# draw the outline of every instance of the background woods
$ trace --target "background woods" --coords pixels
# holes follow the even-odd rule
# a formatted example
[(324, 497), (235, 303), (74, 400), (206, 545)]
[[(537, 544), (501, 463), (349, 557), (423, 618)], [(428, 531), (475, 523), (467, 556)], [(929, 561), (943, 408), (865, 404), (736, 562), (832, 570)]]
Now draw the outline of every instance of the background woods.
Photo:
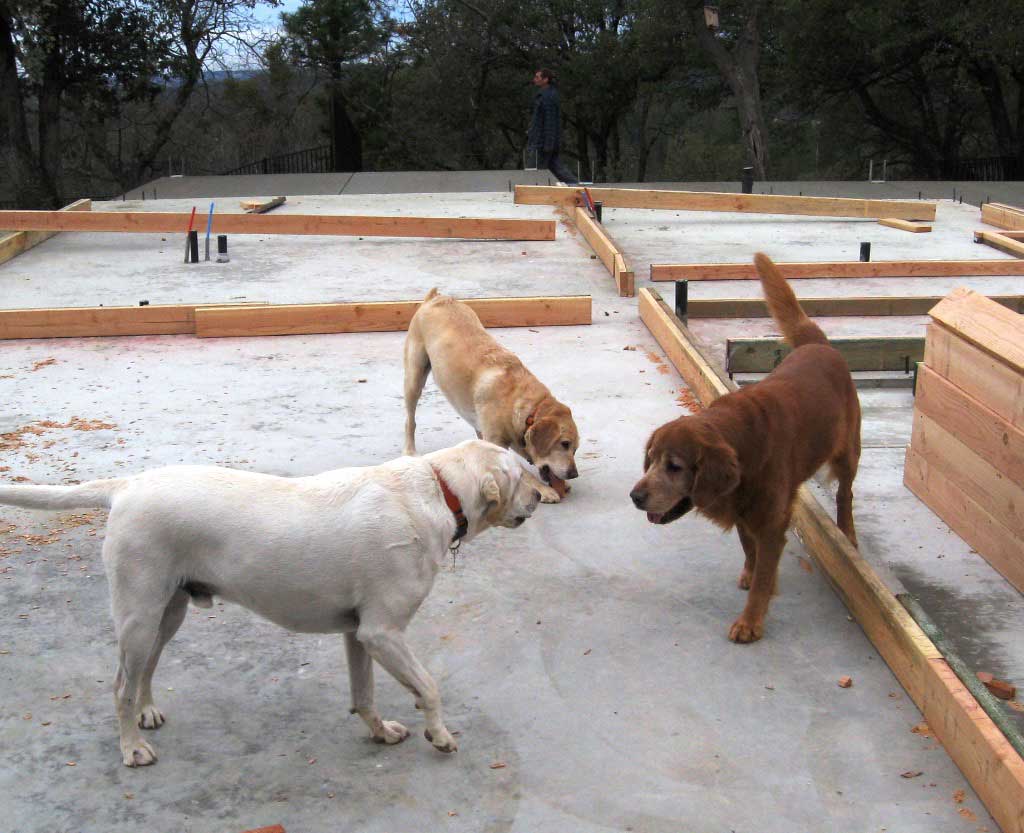
[(587, 179), (628, 181), (737, 179), (740, 167), (752, 164), (759, 179), (864, 178), (868, 158), (887, 159), (889, 176), (962, 179), (963, 161), (995, 156), (1024, 178), (1024, 5), (1008, 0), (982, 3), (920, 0), (894, 8), (877, 0), (738, 0), (717, 6), (718, 28), (708, 28), (704, 2), (689, 0), (309, 0), (288, 12), (273, 0), (0, 0), (0, 202), (49, 208), (83, 195), (102, 196), (121, 192), (159, 175), (223, 173), (253, 161), (316, 146), (330, 146), (335, 170), (493, 169), (521, 167), (532, 96), (531, 71), (545, 65), (557, 73), (563, 101), (563, 158)]

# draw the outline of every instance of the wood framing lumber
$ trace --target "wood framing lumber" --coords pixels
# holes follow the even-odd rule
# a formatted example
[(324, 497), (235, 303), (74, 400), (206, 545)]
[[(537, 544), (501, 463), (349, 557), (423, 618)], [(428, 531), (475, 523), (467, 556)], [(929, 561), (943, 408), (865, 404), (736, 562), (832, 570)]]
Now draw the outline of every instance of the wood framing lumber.
[(983, 223), (1003, 229), (1014, 230), (1024, 230), (1024, 209), (997, 203), (987, 203), (981, 206), (981, 219)]
[(974, 238), (976, 243), (983, 243), (991, 247), (1019, 258), (1024, 258), (1024, 241), (1017, 240), (1005, 234), (995, 232), (979, 230), (974, 232)]
[[(886, 218), (921, 220), (935, 220), (936, 206), (934, 202), (743, 194), (729, 193), (610, 188), (589, 188), (592, 199), (603, 203), (604, 208), (633, 208), (697, 211), (758, 213), (879, 219)], [(515, 204), (573, 205), (578, 188), (562, 186), (515, 185)]]
[(915, 397), (915, 410), (924, 413), (970, 448), (979, 456), (1018, 486), (1024, 486), (1024, 431), (1015, 427), (986, 406), (940, 376), (926, 365), (922, 365), (919, 369)]
[[(777, 264), (787, 279), (822, 278), (930, 277), (969, 276), (1008, 276), (1024, 275), (1024, 263), (1013, 259), (991, 260), (940, 260), (808, 262), (781, 262)], [(651, 264), (651, 281), (700, 280), (757, 280), (758, 276), (752, 261), (740, 263)]]
[[(196, 335), (200, 337), (238, 337), (335, 333), (400, 331), (406, 329), (421, 301), (345, 303), (282, 305), (231, 309), (224, 307), (200, 308), (196, 310)], [(476, 312), (485, 327), (582, 325), (591, 323), (591, 296), (586, 296), (464, 299)]]
[(999, 522), (990, 512), (988, 507), (976, 501), (930, 459), (920, 454), (911, 445), (907, 453), (904, 472), (904, 484), (955, 533), (1019, 590), (1024, 591), (1024, 545), (1021, 538)]
[(1006, 681), (995, 677), (991, 673), (978, 671), (977, 677), (993, 695), (1004, 700), (1011, 700), (1015, 698), (1016, 694), (1016, 686)]
[(1024, 430), (1024, 376), (999, 359), (973, 345), (939, 323), (933, 323), (927, 327), (925, 354), (925, 364), (967, 395), (984, 403), (993, 411), (1018, 429)]
[(930, 311), (932, 318), (965, 340), (1011, 367), (1018, 373), (1024, 374), (1024, 317), (1007, 309), (970, 289), (957, 287)]
[[(925, 316), (945, 296), (847, 296), (843, 297), (803, 297), (799, 299), (801, 306), (810, 317), (859, 316)], [(687, 303), (687, 313), (690, 318), (764, 318), (771, 317), (762, 298), (720, 298), (691, 299)], [(1024, 295), (1006, 295), (1002, 296), (988, 296), (993, 301), (1015, 312), (1024, 312)]]
[[(10, 260), (25, 251), (54, 236), (58, 232), (52, 231), (17, 231), (0, 237), (0, 264)], [(81, 199), (59, 210), (63, 212), (76, 211), (91, 211), (91, 199)]]
[[(1024, 833), (1024, 762), (948, 665), (943, 657), (867, 562), (842, 533), (805, 485), (800, 491), (794, 508), (794, 526), (806, 549), (814, 557), (846, 605), (922, 713), (935, 734), (981, 798), (1005, 833)], [(704, 355), (687, 330), (655, 291), (640, 289), (640, 313), (669, 358), (705, 405), (721, 394), (737, 389)]]
[[(830, 338), (830, 344), (844, 356), (851, 371), (911, 371), (915, 363), (923, 360), (925, 344), (924, 338), (906, 337), (884, 337), (880, 338)], [(743, 338), (727, 340), (726, 353), (726, 370), (730, 373), (766, 373), (772, 370), (791, 352), (791, 348), (780, 338)]]
[(246, 200), (241, 202), (240, 206), (248, 213), (260, 214), (268, 212), (286, 202), (286, 196), (279, 196), (266, 201), (254, 200)]
[[(270, 234), (371, 236), (525, 240), (555, 240), (555, 222), (551, 220), (501, 219), (491, 218), (439, 218), (394, 216), (299, 215), (295, 214), (267, 215), (217, 213), (212, 220), (212, 234)], [(16, 230), (159, 233), (185, 233), (189, 223), (189, 213), (145, 212), (91, 212), (70, 214), (50, 211), (0, 211), (0, 227)]]
[(574, 211), (574, 219), (577, 227), (615, 280), (620, 296), (629, 298), (635, 294), (635, 279), (633, 271), (628, 267), (624, 257), (602, 224), (598, 222), (582, 207), (576, 207)]
[(901, 219), (889, 218), (878, 219), (880, 225), (914, 233), (927, 233), (932, 231), (932, 225), (930, 224)]
[[(195, 308), (214, 305), (186, 305), (154, 305), (138, 306), (0, 310), (0, 339), (164, 335), (191, 334), (195, 332)], [(225, 305), (230, 307), (251, 305)]]
[[(948, 430), (921, 409), (915, 408), (911, 447), (915, 453), (925, 459), (933, 470), (948, 480), (976, 503), (981, 506), (1019, 542), (1024, 542), (1024, 487), (1003, 476), (952, 431)], [(1024, 558), (1015, 568), (1018, 589), (1024, 589)]]

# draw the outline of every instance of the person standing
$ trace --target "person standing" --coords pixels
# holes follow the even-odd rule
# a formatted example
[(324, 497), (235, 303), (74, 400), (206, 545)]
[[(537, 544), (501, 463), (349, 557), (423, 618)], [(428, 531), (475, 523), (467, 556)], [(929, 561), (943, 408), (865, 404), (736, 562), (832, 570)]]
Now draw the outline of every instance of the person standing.
[(537, 168), (547, 167), (559, 181), (572, 185), (579, 184), (579, 180), (563, 165), (559, 157), (560, 145), (560, 100), (554, 75), (550, 70), (542, 68), (536, 71), (533, 77), (533, 85), (538, 88), (534, 101), (531, 123), (528, 134), (528, 150), (537, 154)]

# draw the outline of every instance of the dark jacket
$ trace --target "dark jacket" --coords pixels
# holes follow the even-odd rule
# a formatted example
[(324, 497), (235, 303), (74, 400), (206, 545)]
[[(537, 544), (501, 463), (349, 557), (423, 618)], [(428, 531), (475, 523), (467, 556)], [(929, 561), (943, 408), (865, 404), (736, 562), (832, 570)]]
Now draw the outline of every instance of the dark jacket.
[(558, 151), (560, 143), (560, 103), (558, 91), (554, 86), (548, 85), (535, 95), (531, 124), (528, 136), (528, 144), (530, 148), (548, 153)]

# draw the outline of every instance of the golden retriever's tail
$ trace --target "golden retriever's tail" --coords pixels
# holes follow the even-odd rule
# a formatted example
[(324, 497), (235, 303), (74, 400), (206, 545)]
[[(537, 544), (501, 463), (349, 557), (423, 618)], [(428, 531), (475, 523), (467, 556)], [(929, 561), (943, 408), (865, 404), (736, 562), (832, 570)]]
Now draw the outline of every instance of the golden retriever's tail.
[(434, 287), (429, 290), (427, 294), (424, 298), (424, 303), (428, 302), (440, 294), (438, 287)]
[(819, 343), (827, 345), (828, 341), (824, 333), (803, 311), (795, 295), (781, 271), (767, 255), (758, 252), (754, 260), (761, 282), (765, 299), (772, 316), (780, 328), (786, 341), (794, 348), (807, 344)]

